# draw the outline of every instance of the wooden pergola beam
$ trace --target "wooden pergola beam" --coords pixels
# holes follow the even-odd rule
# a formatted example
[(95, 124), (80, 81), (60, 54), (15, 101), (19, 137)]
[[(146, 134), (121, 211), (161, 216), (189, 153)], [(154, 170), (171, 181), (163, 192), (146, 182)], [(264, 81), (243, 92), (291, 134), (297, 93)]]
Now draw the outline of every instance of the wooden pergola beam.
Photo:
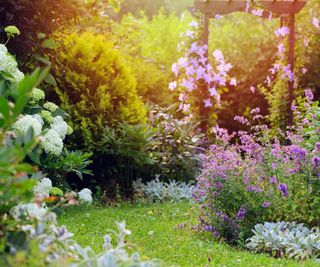
[[(247, 10), (248, 0), (195, 0), (194, 5), (198, 10), (205, 14), (213, 15), (213, 16), (217, 14), (222, 15), (235, 12), (244, 12)], [(256, 0), (255, 2), (267, 11), (276, 14), (294, 14), (299, 13), (306, 4), (307, 0)]]

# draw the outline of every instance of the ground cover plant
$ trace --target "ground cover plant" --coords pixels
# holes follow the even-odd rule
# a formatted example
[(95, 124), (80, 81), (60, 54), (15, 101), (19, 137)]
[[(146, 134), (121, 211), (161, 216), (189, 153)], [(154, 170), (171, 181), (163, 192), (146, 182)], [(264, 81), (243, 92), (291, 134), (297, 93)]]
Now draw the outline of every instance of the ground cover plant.
[[(114, 228), (112, 222), (117, 221), (121, 218), (126, 220), (128, 229), (132, 230), (132, 234), (127, 239), (129, 246), (138, 250), (142, 259), (159, 258), (163, 260), (165, 266), (230, 266), (317, 266), (318, 264), (311, 260), (299, 263), (293, 260), (279, 259), (272, 258), (265, 254), (253, 254), (242, 249), (231, 247), (221, 242), (214, 241), (210, 236), (197, 231), (191, 228), (198, 224), (197, 212), (197, 208), (188, 202), (183, 201), (175, 203), (164, 203), (146, 204), (133, 206), (129, 204), (123, 203), (116, 207), (103, 208), (101, 207), (90, 208), (84, 207), (72, 207), (60, 217), (60, 222), (66, 225), (70, 231), (75, 233), (74, 239), (82, 246), (90, 245), (98, 252), (103, 242), (102, 237), (106, 229)], [(75, 216), (79, 220), (73, 220)]]

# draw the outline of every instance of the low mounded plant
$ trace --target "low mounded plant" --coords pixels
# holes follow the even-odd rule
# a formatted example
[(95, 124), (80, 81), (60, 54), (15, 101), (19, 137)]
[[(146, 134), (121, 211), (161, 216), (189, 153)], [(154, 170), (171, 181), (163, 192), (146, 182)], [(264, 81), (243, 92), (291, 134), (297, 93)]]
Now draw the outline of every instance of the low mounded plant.
[(141, 179), (134, 181), (133, 186), (136, 196), (145, 198), (151, 201), (170, 201), (191, 200), (192, 198), (192, 194), (194, 187), (193, 185), (182, 182), (171, 180), (168, 183), (160, 181), (158, 176), (153, 180), (144, 184)]
[(293, 258), (297, 260), (304, 260), (312, 258), (319, 258), (320, 252), (320, 232), (319, 228), (312, 228), (311, 230), (302, 224), (282, 222), (273, 223), (265, 222), (267, 223), (254, 225), (253, 236), (247, 240), (246, 247), (251, 250), (257, 253), (262, 252), (270, 253), (272, 256)]

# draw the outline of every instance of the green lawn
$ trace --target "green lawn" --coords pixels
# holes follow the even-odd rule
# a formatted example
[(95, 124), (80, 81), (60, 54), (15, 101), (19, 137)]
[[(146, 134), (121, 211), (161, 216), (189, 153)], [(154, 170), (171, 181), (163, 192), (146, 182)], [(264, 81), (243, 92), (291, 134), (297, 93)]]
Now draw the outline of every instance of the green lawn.
[[(166, 266), (172, 265), (179, 266), (272, 266), (318, 266), (313, 262), (298, 263), (294, 261), (274, 259), (266, 255), (261, 254), (257, 255), (230, 247), (213, 240), (209, 236), (205, 236), (197, 233), (190, 229), (190, 225), (196, 225), (197, 221), (197, 211), (187, 202), (173, 204), (171, 203), (135, 205), (124, 204), (119, 207), (108, 207), (104, 208), (79, 206), (70, 208), (59, 218), (59, 222), (67, 226), (69, 230), (75, 234), (75, 239), (83, 246), (90, 246), (99, 252), (102, 245), (104, 235), (111, 229), (116, 229), (115, 222), (123, 220), (127, 221), (127, 228), (132, 230), (132, 234), (128, 239), (128, 245), (138, 250), (138, 251), (143, 258), (159, 258), (163, 260)], [(177, 224), (185, 224), (184, 228), (179, 228)]]

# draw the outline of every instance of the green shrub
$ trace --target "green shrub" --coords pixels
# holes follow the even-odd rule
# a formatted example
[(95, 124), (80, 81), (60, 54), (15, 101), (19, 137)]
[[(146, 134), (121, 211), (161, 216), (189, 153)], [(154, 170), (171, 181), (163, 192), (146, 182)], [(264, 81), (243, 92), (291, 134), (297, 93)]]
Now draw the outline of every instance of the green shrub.
[(120, 123), (116, 129), (106, 128), (104, 134), (103, 138), (99, 144), (100, 149), (98, 150), (100, 165), (102, 168), (97, 178), (103, 189), (109, 189), (108, 193), (113, 195), (115, 193), (110, 191), (111, 185), (114, 184), (119, 187), (123, 196), (128, 197), (133, 197), (133, 191), (132, 182), (140, 177), (144, 168), (154, 164), (153, 154), (151, 152), (151, 148), (154, 142), (153, 139), (154, 133), (150, 128), (144, 125), (130, 125), (126, 123)]
[(53, 71), (58, 83), (56, 90), (61, 101), (61, 105), (66, 112), (71, 116), (74, 123), (74, 139), (71, 141), (74, 147), (90, 149), (95, 149), (96, 142), (101, 139), (103, 134), (105, 125), (114, 126), (119, 122), (126, 122), (131, 124), (144, 123), (146, 119), (146, 109), (143, 103), (139, 98), (136, 92), (136, 82), (129, 68), (125, 63), (119, 51), (114, 48), (112, 43), (103, 36), (91, 32), (79, 33), (74, 32), (66, 35), (61, 35), (57, 38), (60, 45), (54, 54), (51, 55), (53, 63)]
[(172, 106), (168, 108), (155, 107), (151, 114), (151, 122), (155, 132), (154, 139), (155, 141), (152, 146), (152, 151), (156, 160), (156, 162), (153, 168), (153, 174), (150, 178), (151, 178), (156, 174), (160, 175), (160, 180), (192, 181), (197, 175), (199, 171), (199, 160), (198, 155), (200, 147), (200, 142), (203, 136), (197, 132), (199, 124), (177, 119), (172, 112), (175, 106)]

